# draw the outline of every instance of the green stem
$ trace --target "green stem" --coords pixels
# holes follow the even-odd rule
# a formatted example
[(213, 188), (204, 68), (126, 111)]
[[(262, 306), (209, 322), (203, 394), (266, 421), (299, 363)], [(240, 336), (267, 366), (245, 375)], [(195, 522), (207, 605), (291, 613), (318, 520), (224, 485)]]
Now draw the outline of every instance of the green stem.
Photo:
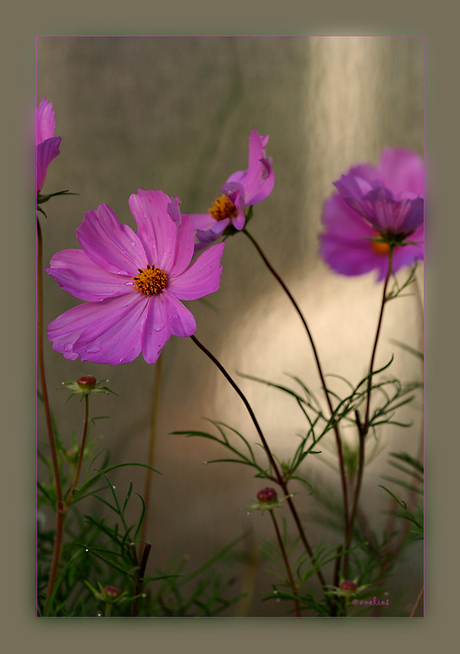
[(162, 363), (162, 355), (161, 353), (155, 365), (154, 393), (151, 417), (149, 446), (148, 457), (148, 465), (145, 482), (144, 493), (145, 511), (140, 540), (145, 542), (147, 535), (147, 530), (149, 514), (151, 489), (152, 483), (154, 458), (159, 408), (159, 404), (161, 385)]
[[(209, 350), (193, 335), (190, 338), (211, 360), (217, 367), (237, 393), (244, 404), (252, 420), (269, 460), (275, 474), (274, 481), (280, 485), (284, 493), (287, 497), (287, 502), (297, 527), (301, 539), (313, 563), (316, 563), (314, 553), (309, 544), (296, 509), (291, 497), (286, 483), (280, 472), (278, 467), (265, 438), (250, 404), (241, 390), (225, 369)], [(322, 586), (325, 586), (325, 581), (320, 569), (318, 568), (316, 572)]]
[[(333, 416), (334, 412), (329, 392), (327, 388), (319, 357), (312, 335), (305, 318), (298, 305), (285, 283), (280, 276), (274, 269), (259, 245), (251, 234), (245, 228), (241, 231), (248, 237), (256, 249), (269, 270), (281, 286), (293, 305), (303, 324), (310, 342), (318, 371), (331, 417)], [(350, 539), (351, 535), (349, 520), (349, 511), (347, 482), (343, 452), (341, 439), (337, 422), (333, 421), (333, 427), (337, 448), (344, 508), (345, 532), (345, 539), (346, 543)]]
[(277, 521), (273, 509), (270, 509), (269, 512), (272, 519), (278, 541), (287, 573), (292, 590), (293, 593), (296, 599), (294, 601), (296, 613), (296, 617), (301, 617), (299, 600), (298, 599), (298, 593), (297, 588), (294, 581), (289, 562)]
[(62, 539), (62, 528), (64, 507), (57, 451), (53, 428), (45, 375), (43, 339), (44, 341), (43, 316), (43, 278), (42, 267), (43, 249), (42, 236), (40, 222), (37, 215), (37, 327), (37, 349), (39, 373), (48, 434), (49, 438), (53, 469), (56, 487), (57, 509), (56, 529), (54, 546), (47, 591), (47, 596), (44, 609), (44, 615), (48, 614), (51, 595), (53, 590), (60, 550), (60, 543)]
[(151, 544), (147, 541), (144, 546), (144, 547), (140, 564), (139, 563), (137, 554), (135, 544), (131, 542), (131, 551), (135, 565), (139, 567), (135, 576), (135, 589), (133, 602), (131, 608), (131, 617), (137, 617), (138, 612), (145, 571), (151, 548)]

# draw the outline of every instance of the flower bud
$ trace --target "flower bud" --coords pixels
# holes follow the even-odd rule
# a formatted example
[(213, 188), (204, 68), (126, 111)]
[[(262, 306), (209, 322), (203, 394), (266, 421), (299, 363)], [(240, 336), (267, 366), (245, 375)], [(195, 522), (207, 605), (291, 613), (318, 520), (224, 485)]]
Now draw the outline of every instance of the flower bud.
[(121, 593), (121, 590), (114, 586), (108, 585), (107, 585), (103, 588), (103, 592), (107, 598), (114, 599), (118, 597)]
[(267, 487), (267, 488), (260, 490), (257, 495), (258, 502), (270, 504), (277, 502), (277, 496), (276, 492), (273, 488)]
[(96, 384), (96, 379), (94, 376), (90, 375), (86, 375), (81, 377), (76, 381), (81, 390), (87, 390), (89, 391), (95, 388)]
[(340, 587), (341, 590), (347, 592), (352, 592), (356, 591), (357, 585), (356, 583), (350, 580), (345, 580), (341, 582)]

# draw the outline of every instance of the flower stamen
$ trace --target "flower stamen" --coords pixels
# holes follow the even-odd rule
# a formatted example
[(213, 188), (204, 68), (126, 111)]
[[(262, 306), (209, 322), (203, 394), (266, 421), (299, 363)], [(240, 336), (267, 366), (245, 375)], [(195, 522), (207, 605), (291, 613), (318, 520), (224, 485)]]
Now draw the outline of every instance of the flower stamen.
[(237, 208), (233, 203), (226, 195), (223, 195), (215, 199), (212, 205), (208, 210), (211, 215), (216, 221), (220, 221), (228, 218), (232, 218), (237, 216), (238, 212)]
[(134, 287), (140, 292), (149, 296), (161, 293), (166, 286), (167, 280), (167, 274), (159, 268), (155, 268), (154, 263), (151, 268), (148, 264), (146, 269), (142, 269), (138, 268), (139, 273), (138, 276), (134, 277)]

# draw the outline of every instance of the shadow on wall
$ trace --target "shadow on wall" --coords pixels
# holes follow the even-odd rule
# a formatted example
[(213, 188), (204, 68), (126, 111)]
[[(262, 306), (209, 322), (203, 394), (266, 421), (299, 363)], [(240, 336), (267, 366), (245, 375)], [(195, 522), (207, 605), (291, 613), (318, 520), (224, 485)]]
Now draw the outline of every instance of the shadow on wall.
[[(205, 212), (231, 172), (247, 168), (247, 144), (251, 128), (270, 136), (266, 154), (272, 157), (277, 181), (272, 196), (256, 207), (250, 229), (293, 292), (308, 319), (326, 371), (355, 381), (364, 375), (375, 330), (381, 290), (372, 275), (354, 279), (336, 277), (317, 258), (317, 244), (322, 203), (333, 190), (332, 182), (357, 161), (375, 162), (385, 144), (423, 151), (423, 40), (416, 37), (222, 37), (198, 38), (41, 37), (38, 41), (38, 98), (46, 95), (56, 111), (56, 134), (63, 137), (60, 156), (48, 171), (47, 190), (68, 188), (79, 196), (56, 199), (43, 228), (46, 264), (56, 251), (79, 246), (74, 235), (86, 211), (107, 202), (122, 221), (136, 227), (128, 211), (128, 196), (139, 189), (160, 189), (181, 199), (183, 213)], [(151, 517), (152, 567), (164, 566), (175, 549), (188, 552), (196, 565), (249, 527), (264, 531), (264, 521), (238, 510), (252, 501), (260, 485), (244, 467), (222, 463), (203, 467), (203, 462), (224, 454), (210, 442), (170, 435), (175, 430), (207, 428), (202, 416), (227, 422), (255, 442), (257, 437), (240, 401), (213, 366), (189, 339), (172, 338), (165, 348), (155, 466), (163, 474), (155, 476)], [(221, 290), (209, 298), (217, 312), (199, 302), (189, 303), (197, 321), (197, 335), (235, 377), (237, 371), (283, 383), (285, 372), (299, 376), (319, 394), (320, 385), (307, 339), (298, 318), (244, 235), (227, 240)], [(65, 395), (52, 391), (64, 381), (88, 374), (107, 379), (120, 398), (96, 397), (93, 411), (111, 419), (98, 424), (94, 434), (101, 433), (114, 461), (143, 460), (147, 453), (154, 369), (141, 359), (120, 368), (68, 361), (47, 346), (47, 367), (52, 405), (64, 440), (80, 428), (79, 406), (65, 403)], [(422, 322), (420, 301), (416, 295), (398, 300), (388, 309), (377, 364), (385, 362), (395, 352), (395, 372), (405, 380), (421, 377), (419, 366), (407, 352), (394, 350), (390, 337), (420, 350)], [(271, 389), (240, 379), (267, 435), (279, 457), (288, 457), (297, 433), (305, 427), (296, 406)], [(382, 455), (371, 465), (372, 477), (377, 480), (389, 451), (402, 448), (416, 455), (421, 425), (417, 419), (410, 430), (394, 429)], [(47, 322), (77, 303), (50, 278), (45, 280), (45, 318)], [(144, 474), (125, 469), (113, 477), (119, 486), (134, 480), (138, 492), (142, 492)], [(314, 461), (311, 469), (337, 482), (336, 473)], [(368, 489), (365, 506), (374, 509), (381, 496)], [(312, 501), (303, 491), (303, 509), (308, 511)], [(312, 526), (313, 540), (321, 537)]]

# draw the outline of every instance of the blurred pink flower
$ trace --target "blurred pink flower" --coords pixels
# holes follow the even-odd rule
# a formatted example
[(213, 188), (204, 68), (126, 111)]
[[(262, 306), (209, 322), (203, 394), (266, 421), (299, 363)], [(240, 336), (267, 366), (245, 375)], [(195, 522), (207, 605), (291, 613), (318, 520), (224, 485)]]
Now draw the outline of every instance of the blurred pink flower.
[(60, 152), (59, 148), (62, 138), (54, 136), (55, 128), (55, 114), (52, 108), (52, 103), (48, 103), (45, 96), (40, 103), (36, 113), (36, 185), (37, 193), (40, 192), (45, 182), (48, 167), (52, 160), (58, 156)]
[(412, 265), (415, 261), (424, 257), (423, 241), (424, 237), (424, 162), (417, 153), (401, 149), (385, 148), (376, 167), (364, 164), (353, 167), (334, 184), (339, 192), (331, 196), (325, 203), (322, 218), (326, 230), (320, 236), (320, 254), (329, 266), (338, 273), (350, 276), (364, 274), (375, 268), (378, 272), (378, 279), (382, 280), (387, 275), (390, 244), (394, 245), (392, 267), (394, 273), (403, 266)]
[(142, 352), (147, 363), (155, 363), (170, 335), (189, 337), (197, 330), (193, 314), (179, 301), (197, 299), (214, 292), (220, 288), (221, 265), (224, 243), (215, 245), (204, 253), (188, 268), (194, 252), (194, 234), (191, 217), (180, 213), (178, 198), (171, 198), (161, 191), (139, 191), (129, 197), (129, 207), (138, 227), (137, 235), (129, 226), (120, 223), (110, 207), (103, 204), (95, 211), (86, 212), (82, 225), (77, 229), (77, 237), (82, 249), (70, 249), (59, 252), (51, 258), (50, 268), (46, 270), (65, 291), (86, 302), (65, 312), (49, 325), (48, 337), (53, 343), (53, 348), (69, 359), (116, 365), (133, 361)]
[(221, 190), (223, 195), (215, 199), (212, 205), (205, 214), (191, 214), (197, 242), (197, 250), (203, 249), (207, 245), (217, 240), (231, 224), (235, 230), (240, 230), (244, 227), (246, 218), (244, 212), (246, 208), (262, 201), (271, 193), (274, 185), (274, 172), (272, 168), (270, 159), (266, 157), (265, 150), (269, 136), (260, 136), (256, 130), (252, 130), (249, 139), (249, 165), (247, 170), (235, 172), (227, 180)]

